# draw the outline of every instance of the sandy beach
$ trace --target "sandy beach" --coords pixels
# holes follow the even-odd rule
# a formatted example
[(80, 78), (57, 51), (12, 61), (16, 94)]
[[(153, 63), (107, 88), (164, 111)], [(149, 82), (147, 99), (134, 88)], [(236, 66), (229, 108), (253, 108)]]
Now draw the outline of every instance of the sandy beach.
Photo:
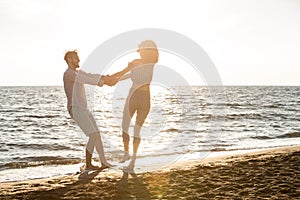
[(17, 182), (0, 183), (0, 199), (112, 199), (259, 199), (296, 199), (300, 197), (300, 146), (294, 146), (292, 147), (287, 147), (264, 150), (244, 154), (203, 159), (202, 160), (179, 163), (167, 169), (160, 171), (132, 174), (124, 173), (120, 170), (112, 169), (106, 169), (102, 171), (91, 171), (84, 173), (66, 176)]

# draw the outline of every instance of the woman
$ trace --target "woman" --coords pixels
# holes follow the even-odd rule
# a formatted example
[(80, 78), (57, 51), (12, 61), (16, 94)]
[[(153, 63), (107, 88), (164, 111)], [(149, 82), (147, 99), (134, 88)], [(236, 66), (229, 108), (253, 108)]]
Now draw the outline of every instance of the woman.
[(150, 82), (152, 81), (153, 71), (154, 65), (158, 62), (159, 54), (156, 44), (151, 40), (145, 40), (139, 44), (139, 48), (138, 51), (140, 55), (140, 59), (133, 60), (128, 66), (127, 68), (120, 72), (113, 75), (111, 75), (120, 80), (124, 80), (130, 77), (132, 81), (132, 85), (129, 92), (123, 112), (122, 131), (122, 135), (124, 147), (124, 155), (120, 163), (124, 163), (125, 161), (130, 159), (129, 152), (129, 143), (130, 139), (128, 131), (131, 119), (136, 112), (136, 120), (134, 128), (133, 149), (133, 155), (129, 164), (124, 170), (133, 171), (136, 159), (136, 156), (141, 139), (140, 134), (141, 129), (148, 114), (150, 109)]

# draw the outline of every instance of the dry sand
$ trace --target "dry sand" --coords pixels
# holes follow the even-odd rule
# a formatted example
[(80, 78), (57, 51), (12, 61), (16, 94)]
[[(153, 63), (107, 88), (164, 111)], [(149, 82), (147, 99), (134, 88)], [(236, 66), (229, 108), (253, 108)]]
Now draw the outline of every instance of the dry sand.
[(300, 146), (279, 148), (232, 156), (212, 158), (178, 164), (169, 169), (163, 171), (159, 171), (135, 174), (129, 174), (113, 169), (105, 170), (101, 172), (97, 171), (69, 176), (55, 177), (47, 179), (42, 179), (19, 182), (0, 183), (0, 199), (106, 199), (300, 199)]

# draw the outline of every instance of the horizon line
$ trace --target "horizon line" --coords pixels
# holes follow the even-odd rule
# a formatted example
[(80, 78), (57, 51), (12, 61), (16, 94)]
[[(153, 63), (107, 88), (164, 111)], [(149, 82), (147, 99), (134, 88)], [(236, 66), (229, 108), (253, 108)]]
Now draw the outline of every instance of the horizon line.
[[(224, 87), (238, 86), (251, 87), (260, 86), (264, 87), (262, 86), (268, 87), (266, 86), (283, 87), (289, 86), (292, 87), (300, 87), (300, 85), (286, 85), (280, 84), (276, 85), (270, 84), (236, 84), (225, 84), (223, 85), (171, 85), (171, 87), (176, 86), (181, 87), (185, 86), (198, 87), (196, 86), (205, 87), (219, 87), (226, 86)], [(63, 85), (0, 85), (0, 87), (63, 87)]]

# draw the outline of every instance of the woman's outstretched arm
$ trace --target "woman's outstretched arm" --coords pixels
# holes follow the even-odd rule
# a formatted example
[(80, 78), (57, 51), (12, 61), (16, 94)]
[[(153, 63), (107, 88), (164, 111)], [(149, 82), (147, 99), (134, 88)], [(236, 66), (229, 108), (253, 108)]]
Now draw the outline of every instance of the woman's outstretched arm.
[(119, 79), (120, 78), (127, 73), (132, 70), (134, 66), (132, 62), (129, 62), (127, 67), (121, 71), (111, 75), (112, 76), (113, 76)]

